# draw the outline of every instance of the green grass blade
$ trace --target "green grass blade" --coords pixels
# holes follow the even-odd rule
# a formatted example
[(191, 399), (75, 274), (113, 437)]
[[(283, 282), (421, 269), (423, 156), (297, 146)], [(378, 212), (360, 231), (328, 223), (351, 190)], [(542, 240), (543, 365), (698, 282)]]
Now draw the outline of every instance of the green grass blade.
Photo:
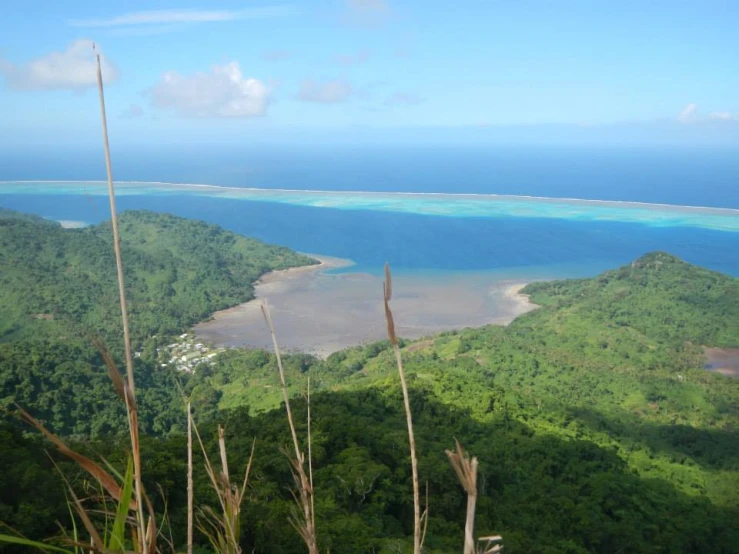
[(117, 478), (118, 479), (122, 482), (124, 481), (124, 476), (111, 464), (104, 458), (100, 458), (108, 470), (110, 474)]
[(126, 519), (128, 515), (133, 488), (133, 463), (129, 455), (126, 472), (123, 482), (121, 500), (118, 505), (114, 522), (108, 544), (108, 549), (113, 550), (125, 550), (125, 529)]
[(0, 534), (0, 543), (14, 544), (36, 548), (40, 550), (47, 551), (60, 552), (68, 554), (74, 554), (74, 552), (70, 550), (50, 545), (44, 543), (10, 535)]
[[(65, 489), (65, 496), (67, 503), (67, 507), (69, 512), (72, 529), (72, 536), (74, 543), (79, 543), (79, 539), (75, 516), (73, 510), (72, 505), (67, 494)], [(77, 546), (75, 546), (74, 551), (75, 554), (79, 554), (81, 552)]]

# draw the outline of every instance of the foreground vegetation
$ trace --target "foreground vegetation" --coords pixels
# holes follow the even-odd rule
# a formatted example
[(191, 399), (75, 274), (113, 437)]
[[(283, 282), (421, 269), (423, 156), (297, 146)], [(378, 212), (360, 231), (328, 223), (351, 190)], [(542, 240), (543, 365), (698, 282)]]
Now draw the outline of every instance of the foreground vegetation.
[[(461, 551), (465, 497), (444, 455), (456, 436), (480, 461), (477, 534), (503, 533), (507, 552), (733, 552), (739, 541), (739, 381), (703, 371), (702, 345), (739, 347), (739, 280), (687, 264), (667, 254), (655, 253), (595, 278), (530, 285), (524, 290), (540, 308), (519, 318), (506, 328), (494, 326), (451, 333), (401, 345), (411, 395), (421, 480), (428, 483), (430, 510), (427, 549), (437, 552)], [(311, 400), (317, 534), (321, 548), (337, 552), (405, 552), (413, 545), (413, 507), (407, 433), (391, 344), (384, 342), (338, 352), (324, 362), (303, 354), (284, 359), (300, 434), (305, 435), (306, 403), (301, 398), (309, 374), (316, 393)], [(191, 400), (208, 448), (215, 452), (216, 422), (225, 422), (231, 467), (243, 467), (257, 438), (252, 477), (241, 517), (243, 550), (268, 553), (304, 551), (289, 521), (293, 508), (290, 468), (278, 448), (291, 440), (280, 405), (282, 400), (274, 355), (259, 350), (232, 350), (220, 356), (216, 366), (178, 377)], [(125, 414), (107, 380), (99, 355), (81, 344), (61, 342), (56, 328), (43, 342), (23, 340), (0, 345), (0, 395), (17, 400), (59, 433), (75, 436), (74, 445), (123, 469), (126, 459)], [(137, 367), (138, 400), (142, 420), (144, 475), (149, 492), (162, 488), (175, 544), (183, 545), (186, 514), (184, 411), (172, 372), (155, 366), (154, 344), (144, 343)], [(0, 472), (0, 518), (28, 536), (39, 538), (56, 533), (55, 519), (70, 528), (69, 511), (39, 441), (8, 418), (1, 427)], [(200, 464), (195, 471), (195, 496), (207, 504), (218, 502)], [(59, 458), (63, 470), (78, 487), (85, 477)], [(38, 348), (26, 357), (23, 348), (32, 343)]]

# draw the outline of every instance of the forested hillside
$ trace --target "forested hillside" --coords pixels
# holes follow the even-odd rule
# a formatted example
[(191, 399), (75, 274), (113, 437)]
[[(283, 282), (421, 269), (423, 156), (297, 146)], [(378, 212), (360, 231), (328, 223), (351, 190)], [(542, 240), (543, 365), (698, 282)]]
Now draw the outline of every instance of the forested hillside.
[[(202, 222), (146, 211), (122, 213), (119, 220), (133, 338), (138, 343), (155, 333), (175, 333), (209, 316), (212, 312), (244, 302), (253, 297), (253, 284), (261, 275), (272, 270), (318, 263), (286, 248), (268, 245)], [(110, 223), (79, 229), (63, 229), (59, 224), (3, 209), (0, 217), (0, 342), (43, 336), (65, 339), (99, 333), (108, 338), (119, 337), (120, 317)]]
[[(685, 493), (703, 496), (723, 505), (739, 506), (739, 380), (706, 373), (701, 345), (738, 346), (739, 280), (690, 265), (666, 254), (656, 253), (645, 256), (628, 266), (591, 279), (533, 284), (524, 289), (541, 308), (520, 317), (507, 327), (493, 326), (447, 334), (407, 344), (403, 351), (414, 388), (439, 398), (443, 403), (467, 410), (480, 421), (502, 417), (517, 419), (540, 432), (566, 438), (583, 438), (615, 450), (640, 475), (665, 478)], [(293, 357), (291, 382), (298, 391), (310, 369), (316, 386), (332, 390), (357, 390), (389, 384), (396, 379), (394, 361), (388, 342), (334, 353), (325, 363), (303, 356)], [(249, 405), (253, 413), (280, 405), (279, 390), (274, 389), (274, 361), (260, 352), (233, 351), (222, 357), (216, 373), (196, 375), (193, 380), (216, 391), (223, 409)]]
[[(461, 552), (465, 497), (443, 451), (459, 440), (480, 462), (477, 535), (502, 533), (507, 553), (733, 553), (739, 543), (739, 380), (704, 371), (703, 346), (739, 347), (739, 280), (690, 265), (664, 253), (653, 253), (596, 278), (531, 284), (524, 291), (541, 307), (520, 317), (507, 327), (489, 326), (402, 343), (419, 452), (421, 482), (428, 484), (430, 516), (427, 543), (430, 552)], [(337, 352), (324, 361), (298, 353), (284, 358), (300, 434), (306, 433), (305, 387), (310, 374), (314, 392), (311, 402), (317, 521), (320, 549), (338, 553), (406, 552), (412, 542), (412, 504), (407, 432), (393, 353), (387, 341)], [(244, 552), (299, 553), (305, 550), (290, 522), (293, 505), (289, 464), (280, 449), (291, 441), (283, 412), (275, 356), (260, 350), (232, 349), (219, 356), (216, 365), (176, 376), (192, 400), (204, 439), (215, 453), (215, 422), (224, 423), (232, 468), (243, 468), (254, 437), (257, 441), (253, 477), (242, 514)], [(14, 398), (87, 453), (124, 467), (127, 438), (123, 415), (96, 352), (84, 346), (64, 344), (58, 327), (44, 328), (46, 340), (0, 344), (0, 382), (5, 400)], [(141, 419), (146, 438), (143, 446), (144, 474), (149, 492), (162, 486), (175, 543), (183, 545), (185, 521), (185, 448), (183, 407), (171, 370), (155, 368), (154, 342), (146, 344), (137, 365)], [(55, 521), (70, 526), (64, 496), (50, 485), (50, 461), (42, 454), (42, 443), (9, 419), (2, 424), (0, 518), (35, 539), (57, 533)], [(140, 296), (157, 280), (146, 271), (153, 258), (188, 259), (182, 236), (151, 240), (166, 216), (131, 214), (138, 224), (127, 230), (126, 251), (134, 251), (133, 233), (141, 240), (138, 278)], [(190, 286), (178, 305), (196, 305), (207, 297), (205, 274), (177, 270)], [(196, 466), (196, 502), (214, 505), (216, 501), (201, 463)], [(100, 293), (80, 316), (95, 318), (107, 297)], [(79, 487), (83, 478), (72, 465), (62, 462), (62, 468)], [(186, 315), (171, 321), (171, 332), (185, 330)], [(64, 232), (46, 222), (17, 222), (49, 228), (49, 234)], [(236, 282), (214, 274), (224, 292)], [(194, 224), (204, 238), (221, 232)], [(26, 337), (30, 327), (11, 331)], [(221, 256), (234, 259), (224, 245)]]
[[(125, 408), (117, 401), (99, 353), (93, 345), (93, 338), (102, 338), (114, 353), (122, 354), (121, 321), (110, 223), (81, 229), (64, 229), (58, 224), (38, 217), (0, 209), (0, 407), (14, 401), (32, 410), (57, 433), (89, 437), (116, 433), (124, 420)], [(136, 364), (142, 399), (141, 422), (145, 433), (162, 435), (170, 432), (182, 415), (180, 398), (172, 372), (156, 368), (156, 348), (213, 312), (253, 298), (253, 283), (268, 271), (318, 262), (290, 250), (238, 235), (205, 223), (153, 212), (124, 212), (119, 219), (134, 348), (141, 352)]]

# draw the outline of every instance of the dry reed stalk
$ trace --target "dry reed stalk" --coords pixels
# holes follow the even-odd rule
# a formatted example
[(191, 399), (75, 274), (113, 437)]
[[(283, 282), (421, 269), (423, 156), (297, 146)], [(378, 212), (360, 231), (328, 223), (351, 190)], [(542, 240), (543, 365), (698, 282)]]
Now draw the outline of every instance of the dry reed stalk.
[(189, 400), (187, 403), (187, 458), (187, 554), (193, 554), (194, 509), (193, 471), (192, 444), (192, 423), (191, 404)]
[[(17, 405), (20, 417), (38, 430), (58, 448), (59, 452), (76, 462), (83, 469), (93, 477), (97, 483), (120, 505), (125, 504), (125, 511), (133, 510), (136, 515), (145, 509), (140, 509), (135, 499), (130, 499), (130, 492), (121, 487), (113, 476), (96, 463), (68, 447), (61, 439), (52, 433), (40, 422)], [(78, 514), (91, 539), (90, 552), (96, 554), (107, 554), (111, 551), (109, 546), (107, 549), (98, 532), (93, 525), (90, 516), (91, 512), (87, 511), (62, 472), (60, 471), (73, 502), (70, 503)], [(149, 516), (149, 523), (143, 535), (136, 532), (138, 528), (138, 517), (131, 518), (137, 524), (131, 527), (131, 534), (136, 554), (141, 554), (146, 544), (153, 553), (155, 548), (156, 529), (154, 525), (154, 509), (149, 499), (145, 494), (144, 499)], [(112, 513), (107, 507), (104, 494), (101, 499), (104, 505), (102, 512), (106, 517)], [(77, 547), (88, 545), (73, 541), (66, 541)]]
[[(310, 478), (305, 475), (305, 456), (301, 450), (291, 411), (287, 386), (279, 346), (267, 301), (263, 300), (261, 308), (265, 321), (270, 331), (277, 362), (281, 386), (286, 409), (287, 417), (294, 445), (294, 457), (288, 456), (292, 468), (293, 474), (299, 494), (299, 499), (296, 495), (296, 502), (303, 511), (302, 522), (296, 518), (293, 523), (301, 537), (305, 542), (310, 554), (318, 554), (313, 498), (312, 477), (312, 463), (309, 458)], [(309, 456), (311, 446), (309, 434)], [(309, 430), (310, 428), (310, 415), (309, 417)]]
[(309, 478), (309, 482), (311, 493), (310, 497), (311, 503), (311, 515), (313, 528), (315, 531), (315, 510), (314, 505), (312, 459), (312, 446), (311, 423), (311, 404), (310, 399), (311, 381), (311, 377), (309, 373), (307, 387), (307, 421), (308, 443), (308, 456)]
[(480, 554), (496, 554), (500, 553), (503, 549), (503, 544), (496, 544), (502, 542), (502, 537), (498, 535), (495, 536), (480, 537), (478, 541), (485, 544), (479, 550)]
[(208, 506), (199, 510), (200, 522), (198, 527), (208, 538), (217, 554), (241, 554), (240, 539), (240, 509), (245, 493), (253, 461), (256, 439), (253, 442), (243, 481), (241, 487), (231, 484), (228, 466), (224, 429), (219, 424), (218, 431), (219, 436), (218, 441), (221, 464), (221, 471), (217, 472), (212, 466), (197, 427), (191, 417), (192, 425), (204, 456), (206, 472), (217, 495), (223, 515), (218, 514)]
[(384, 307), (387, 326), (388, 338), (393, 346), (400, 379), (404, 402), (408, 431), (411, 461), (414, 505), (414, 554), (421, 554), (425, 532), (422, 529), (422, 519), (427, 520), (428, 516), (428, 505), (424, 515), (421, 514), (420, 501), (420, 492), (418, 476), (418, 469), (415, 440), (412, 421), (412, 416), (407, 385), (404, 372), (400, 347), (395, 331), (394, 319), (389, 304), (392, 294), (392, 280), (389, 265), (385, 263), (385, 280), (383, 284), (384, 302)]
[[(100, 109), (109, 197), (118, 282), (120, 304), (121, 310), (128, 385), (124, 390), (126, 403), (129, 419), (129, 427), (134, 467), (134, 486), (136, 503), (139, 507), (143, 507), (143, 489), (137, 415), (136, 411), (130, 411), (130, 405), (135, 406), (135, 386), (132, 354), (121, 250), (117, 218), (114, 186), (113, 182), (105, 105), (100, 55), (96, 53), (97, 82), (100, 102)], [(141, 508), (137, 513), (139, 532), (142, 548), (142, 554), (149, 554), (149, 540), (153, 541), (155, 536), (153, 514), (150, 515), (149, 526), (145, 524), (144, 512)]]
[(458, 476), (459, 480), (467, 494), (467, 507), (465, 527), (464, 547), (463, 554), (475, 554), (474, 526), (477, 495), (477, 479), (478, 459), (475, 457), (470, 458), (464, 450), (458, 440), (455, 439), (456, 447), (456, 451), (446, 450), (447, 455), (453, 468)]
[[(116, 480), (98, 464), (68, 447), (61, 439), (52, 433), (40, 422), (20, 407), (16, 406), (19, 414), (24, 420), (38, 430), (55, 445), (59, 452), (71, 459), (94, 478), (116, 501), (121, 501), (122, 489)], [(132, 503), (132, 509), (136, 509), (137, 504)]]

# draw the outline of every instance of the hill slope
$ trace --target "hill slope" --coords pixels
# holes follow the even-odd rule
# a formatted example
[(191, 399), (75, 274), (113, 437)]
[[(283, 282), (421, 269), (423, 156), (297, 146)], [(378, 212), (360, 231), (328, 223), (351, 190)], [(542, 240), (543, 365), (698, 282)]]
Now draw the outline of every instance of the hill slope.
[[(701, 344), (736, 346), (739, 306), (738, 279), (689, 265), (667, 254), (657, 253), (644, 256), (630, 265), (590, 279), (531, 284), (524, 290), (541, 307), (516, 319), (509, 327), (492, 326), (449, 333), (407, 344), (402, 351), (413, 388), (450, 406), (467, 410), (479, 422), (504, 417), (525, 423), (540, 432), (564, 438), (581, 438), (616, 450), (632, 469), (647, 477), (669, 477), (669, 481), (683, 491), (727, 505), (739, 506), (739, 381), (706, 372)], [(304, 387), (308, 367), (313, 371), (315, 387), (341, 392), (387, 387), (397, 379), (393, 356), (387, 342), (338, 352), (324, 362), (297, 355), (287, 364), (296, 393)], [(222, 357), (218, 370), (212, 375), (196, 375), (193, 381), (220, 394), (222, 408), (248, 406), (255, 412), (279, 406), (279, 390), (274, 388), (274, 360), (256, 352), (233, 351)]]
[[(131, 316), (132, 336), (139, 341), (155, 333), (176, 333), (215, 312), (253, 298), (253, 282), (270, 270), (317, 263), (286, 248), (268, 245), (205, 223), (153, 212), (136, 211), (120, 214), (122, 248)], [(43, 335), (69, 335), (70, 331), (103, 333), (108, 339), (121, 336), (111, 229), (109, 223), (82, 229), (66, 229), (47, 221), (4, 210), (0, 214), (0, 321), (0, 342)]]
[[(124, 421), (125, 412), (115, 396), (99, 353), (91, 345), (90, 335), (103, 337), (120, 359), (122, 348), (116, 270), (112, 247), (112, 234), (109, 223), (83, 229), (64, 229), (54, 222), (8, 210), (0, 210), (0, 408), (16, 402), (31, 410), (57, 433), (87, 437), (117, 433)], [(122, 213), (120, 222), (132, 335), (135, 348), (142, 350), (135, 362), (141, 409), (140, 419), (143, 432), (162, 435), (176, 428), (182, 418), (181, 401), (173, 373), (156, 366), (156, 346), (216, 311), (253, 298), (253, 282), (270, 270), (315, 263), (312, 259), (282, 247), (268, 245), (201, 222), (144, 211)], [(200, 403), (203, 412), (213, 411), (218, 398), (204, 397)], [(155, 333), (160, 334), (156, 340), (146, 340)]]
[(631, 329), (652, 340), (676, 347), (687, 341), (700, 345), (731, 347), (739, 345), (739, 279), (692, 265), (666, 253), (656, 252), (648, 254), (621, 268), (606, 272), (594, 279), (572, 280), (530, 284), (523, 292), (532, 296), (532, 300), (541, 305), (577, 315), (578, 319), (611, 329)]

